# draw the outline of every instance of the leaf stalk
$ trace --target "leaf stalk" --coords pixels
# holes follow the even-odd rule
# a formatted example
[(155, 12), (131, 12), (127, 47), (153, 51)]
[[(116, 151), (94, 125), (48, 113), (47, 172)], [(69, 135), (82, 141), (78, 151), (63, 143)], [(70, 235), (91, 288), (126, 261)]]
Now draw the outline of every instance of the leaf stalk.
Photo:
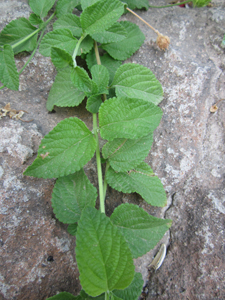
[(173, 4), (162, 6), (155, 6), (149, 5), (150, 8), (165, 8), (169, 7), (176, 6), (189, 3), (189, 2), (193, 2), (189, 0), (182, 2), (180, 2)]

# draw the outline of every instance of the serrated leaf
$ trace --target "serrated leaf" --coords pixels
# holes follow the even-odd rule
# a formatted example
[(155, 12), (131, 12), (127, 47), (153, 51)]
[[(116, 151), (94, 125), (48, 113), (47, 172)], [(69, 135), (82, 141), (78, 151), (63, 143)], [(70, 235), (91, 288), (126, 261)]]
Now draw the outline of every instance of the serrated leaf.
[(61, 48), (52, 47), (51, 50), (51, 58), (52, 62), (55, 66), (57, 68), (65, 68), (69, 66), (72, 66), (73, 64), (72, 56), (64, 50), (60, 49)]
[(139, 165), (145, 158), (148, 154), (153, 141), (153, 132), (141, 138), (137, 139), (115, 139), (112, 141), (105, 144), (102, 149), (102, 153), (104, 158), (108, 160), (111, 166), (114, 170), (118, 172), (122, 172), (127, 171), (133, 169)]
[(93, 5), (94, 4), (100, 0), (81, 0), (81, 4), (82, 10), (83, 10), (89, 6)]
[(80, 282), (83, 288), (90, 296), (95, 297), (105, 292), (111, 291), (115, 289), (123, 289), (130, 285), (134, 276), (134, 266), (130, 250), (124, 238), (117, 228), (117, 227), (113, 225), (108, 217), (104, 214), (92, 207), (89, 207), (83, 210), (81, 217), (78, 223), (78, 228), (76, 238), (76, 259), (80, 274)]
[(65, 29), (65, 28), (70, 30), (74, 36), (80, 37), (82, 33), (81, 23), (80, 22), (80, 18), (77, 16), (73, 14), (63, 14), (58, 20), (54, 22), (53, 27), (54, 30), (61, 29)]
[(72, 55), (73, 52), (77, 43), (77, 39), (73, 37), (72, 32), (68, 29), (57, 29), (46, 34), (43, 38), (40, 45), (39, 51), (42, 55), (47, 57), (51, 55), (51, 48), (56, 46), (57, 44), (57, 48), (59, 48), (66, 51), (67, 52)]
[(39, 25), (43, 23), (42, 19), (38, 16), (36, 14), (32, 13), (29, 17), (29, 22), (33, 25)]
[(42, 18), (43, 18), (47, 16), (49, 10), (51, 9), (55, 2), (55, 0), (29, 0), (29, 5), (32, 10), (34, 13)]
[(77, 229), (78, 224), (76, 223), (74, 224), (69, 224), (67, 228), (68, 233), (74, 236), (76, 235)]
[(107, 68), (102, 65), (94, 65), (91, 69), (91, 73), (93, 81), (97, 84), (98, 88), (98, 93), (101, 94), (108, 94), (108, 89), (107, 89), (109, 82), (109, 73), (107, 69)]
[(123, 14), (124, 10), (124, 5), (118, 0), (110, 1), (112, 0), (101, 0), (88, 7), (85, 8), (80, 17), (81, 24), (83, 31), (87, 34), (93, 34), (99, 32), (101, 32), (111, 27), (120, 17)]
[(123, 2), (127, 3), (128, 7), (131, 9), (143, 9), (143, 8), (147, 10), (149, 7), (149, 1), (147, 0), (123, 0)]
[(71, 294), (67, 292), (62, 292), (52, 297), (45, 299), (48, 300), (83, 300), (83, 298), (79, 296), (74, 296)]
[(90, 78), (88, 75), (88, 74), (83, 68), (76, 66), (78, 67), (73, 68), (71, 72), (71, 79), (75, 86), (77, 88), (82, 91), (86, 94), (91, 94), (93, 89), (97, 92), (98, 88)]
[(73, 9), (80, 4), (80, 0), (58, 0), (56, 7), (56, 11), (57, 17), (61, 17), (63, 15), (68, 13), (72, 13)]
[(81, 91), (76, 88), (71, 80), (71, 69), (73, 69), (69, 67), (67, 68), (59, 71), (55, 78), (55, 80), (51, 88), (48, 98), (47, 102), (46, 107), (49, 111), (53, 111), (54, 105), (61, 107), (71, 107), (78, 106), (82, 101), (85, 97), (85, 94)]
[(3, 50), (4, 51), (0, 51), (0, 80), (4, 86), (5, 85), (8, 88), (12, 90), (18, 90), (19, 86), (19, 76), (14, 59), (14, 54), (11, 46), (9, 45), (4, 45)]
[(106, 179), (108, 184), (113, 188), (117, 190), (125, 193), (129, 193), (136, 192), (141, 195), (144, 200), (148, 203), (154, 206), (165, 207), (167, 199), (165, 191), (161, 182), (157, 176), (155, 176), (151, 168), (144, 162), (134, 169), (128, 172), (121, 172), (117, 173), (110, 167), (106, 175)]
[(86, 54), (90, 52), (90, 51), (93, 47), (94, 41), (91, 37), (91, 35), (90, 37), (89, 35), (85, 37), (83, 41), (82, 41), (78, 51), (78, 55), (77, 53), (78, 56), (82, 54), (82, 53)]
[(162, 238), (167, 230), (171, 227), (172, 220), (166, 219), (162, 219), (154, 217), (150, 215), (142, 208), (136, 205), (126, 203), (121, 205), (116, 208), (110, 218), (114, 225), (118, 226), (125, 238), (129, 246), (133, 256), (135, 258), (139, 257), (143, 255), (153, 249)]
[(117, 71), (115, 75), (114, 79), (111, 86), (116, 88), (116, 95), (123, 97), (129, 97), (133, 98), (142, 99), (146, 101), (154, 103), (156, 105), (162, 101), (163, 97), (163, 91), (160, 82), (156, 78), (154, 74), (147, 68), (143, 66), (138, 64), (129, 63), (121, 66)]
[(111, 26), (108, 30), (98, 33), (92, 34), (92, 38), (98, 42), (101, 43), (109, 43), (113, 42), (115, 43), (120, 41), (126, 38), (127, 37), (127, 33), (126, 29), (119, 23), (117, 22)]
[(128, 58), (132, 55), (140, 48), (143, 43), (145, 39), (145, 37), (138, 26), (128, 21), (123, 21), (119, 23), (124, 27), (124, 28), (127, 32), (127, 37), (121, 41), (119, 42), (114, 42), (106, 44), (101, 45), (101, 49), (102, 48), (108, 52), (110, 56), (111, 56), (115, 59), (120, 60), (125, 60)]
[(123, 290), (115, 290), (114, 289), (113, 294), (119, 297), (124, 300), (138, 300), (143, 288), (144, 281), (143, 281), (141, 273), (139, 273), (135, 272), (134, 278), (130, 285), (125, 289)]
[(68, 118), (58, 123), (55, 128), (51, 131), (43, 138), (38, 151), (38, 155), (32, 164), (32, 165), (27, 168), (24, 174), (28, 176), (32, 176), (40, 178), (56, 178), (74, 173), (82, 168), (94, 155), (96, 147), (96, 142), (94, 136), (84, 123), (77, 118)]
[(99, 109), (99, 108), (103, 102), (102, 103), (101, 95), (94, 95), (90, 97), (87, 100), (86, 108), (89, 112), (94, 113), (98, 113)]
[(162, 113), (161, 109), (153, 104), (142, 100), (125, 98), (118, 97), (109, 99), (102, 104), (99, 110), (99, 125), (100, 131), (102, 138), (110, 141), (116, 138), (122, 138), (137, 139), (141, 137), (145, 136), (154, 131), (157, 127), (161, 119)]
[(85, 173), (83, 169), (73, 174), (66, 176), (62, 177), (57, 180), (53, 190), (52, 197), (52, 204), (53, 210), (56, 216), (60, 222), (67, 224), (71, 224), (79, 221), (81, 214), (83, 209), (88, 206), (95, 206), (97, 195), (97, 191), (95, 187), (91, 184)]
[(8, 44), (12, 46), (14, 53), (15, 54), (16, 54), (23, 51), (29, 51), (27, 52), (34, 50), (37, 40), (37, 34), (36, 34), (29, 39), (24, 42), (20, 44), (19, 42), (20, 42), (25, 38), (33, 33), (37, 30), (37, 28), (31, 25), (29, 21), (25, 18), (21, 18), (19, 19), (11, 21), (1, 32), (0, 35), (0, 46), (6, 44)]
[(124, 300), (122, 298), (118, 297), (112, 292), (110, 294), (110, 300)]
[[(122, 63), (121, 61), (117, 61), (112, 58), (107, 54), (104, 54), (104, 55), (100, 57), (101, 61), (101, 64), (106, 67), (109, 73), (109, 83), (111, 83), (114, 77), (116, 70), (120, 67)], [(86, 60), (89, 70), (91, 70), (92, 66), (97, 64), (97, 63), (94, 51), (91, 51), (87, 56)]]

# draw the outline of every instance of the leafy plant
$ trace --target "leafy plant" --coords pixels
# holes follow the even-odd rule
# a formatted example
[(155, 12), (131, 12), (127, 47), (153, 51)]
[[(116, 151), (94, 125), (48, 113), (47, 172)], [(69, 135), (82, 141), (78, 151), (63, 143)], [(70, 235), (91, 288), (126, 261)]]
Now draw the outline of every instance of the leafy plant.
[[(39, 148), (37, 157), (23, 174), (40, 178), (58, 178), (52, 194), (52, 204), (54, 212), (59, 221), (68, 224), (68, 232), (76, 236), (76, 257), (80, 275), (80, 282), (83, 289), (78, 297), (65, 292), (61, 293), (48, 299), (126, 299), (138, 299), (143, 285), (141, 274), (135, 273), (133, 259), (143, 255), (155, 246), (171, 225), (171, 220), (157, 218), (150, 215), (137, 205), (123, 204), (116, 208), (110, 217), (105, 215), (105, 198), (108, 183), (114, 189), (127, 193), (138, 192), (148, 204), (161, 207), (166, 206), (166, 194), (159, 179), (144, 161), (153, 142), (153, 133), (161, 121), (162, 111), (157, 105), (162, 101), (163, 93), (161, 85), (150, 70), (138, 64), (121, 63), (139, 49), (144, 40), (144, 35), (136, 25), (127, 21), (117, 22), (127, 5), (118, 0), (58, 0), (54, 13), (45, 22), (44, 19), (54, 4), (55, 0), (30, 0), (29, 4), (33, 12), (28, 20), (24, 18), (12, 21), (0, 32), (0, 79), (3, 86), (17, 91), (19, 84), (19, 75), (14, 60), (14, 55), (23, 51), (33, 51), (24, 68), (33, 57), (38, 47), (41, 54), (50, 57), (58, 72), (49, 94), (46, 106), (50, 112), (56, 105), (60, 107), (76, 107), (86, 98), (86, 109), (93, 114), (93, 130), (89, 130), (83, 121), (74, 117), (63, 120), (43, 138)], [(90, 183), (82, 167), (96, 154), (99, 191), (100, 210), (96, 210), (97, 189)], [(131, 8), (148, 8), (148, 1), (134, 1), (126, 1)], [(44, 35), (47, 24), (52, 20), (55, 15), (57, 19), (53, 25), (53, 30)], [(87, 70), (77, 65), (77, 55), (87, 62)], [(76, 6), (83, 11), (79, 17), (71, 12)], [(101, 150), (99, 146), (99, 138), (107, 140)], [(102, 166), (105, 166), (105, 177), (103, 181)], [(99, 47), (104, 54), (99, 56)]]

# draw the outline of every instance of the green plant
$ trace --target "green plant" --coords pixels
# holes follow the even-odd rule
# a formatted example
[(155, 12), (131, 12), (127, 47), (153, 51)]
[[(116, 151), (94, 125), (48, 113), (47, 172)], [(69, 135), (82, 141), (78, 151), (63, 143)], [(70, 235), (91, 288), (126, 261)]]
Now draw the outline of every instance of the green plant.
[[(19, 85), (19, 75), (14, 60), (14, 54), (24, 51), (34, 51), (25, 66), (32, 58), (38, 47), (41, 54), (50, 57), (58, 72), (50, 92), (46, 107), (50, 112), (55, 105), (62, 107), (76, 107), (87, 98), (86, 108), (93, 116), (93, 129), (89, 130), (83, 121), (74, 117), (63, 120), (50, 132), (45, 136), (40, 144), (37, 157), (23, 174), (40, 178), (58, 178), (52, 194), (52, 204), (54, 212), (59, 221), (68, 224), (68, 232), (76, 236), (76, 257), (80, 275), (80, 281), (83, 289), (78, 297), (65, 292), (61, 293), (49, 299), (105, 299), (137, 299), (142, 289), (143, 281), (140, 274), (134, 271), (133, 259), (143, 255), (155, 246), (171, 225), (171, 220), (164, 220), (151, 216), (137, 205), (123, 204), (116, 208), (110, 217), (105, 216), (105, 198), (108, 183), (114, 189), (127, 193), (138, 192), (149, 205), (162, 207), (166, 205), (166, 194), (160, 181), (149, 166), (144, 162), (153, 141), (153, 132), (159, 124), (162, 114), (161, 109), (157, 106), (164, 96), (161, 85), (150, 70), (138, 64), (125, 63), (121, 62), (131, 56), (143, 43), (144, 35), (136, 25), (127, 21), (117, 22), (127, 5), (118, 0), (58, 0), (56, 10), (47, 21), (43, 21), (56, 0), (30, 0), (29, 4), (34, 13), (27, 19), (21, 18), (10, 23), (0, 32), (0, 79), (4, 87), (16, 90)], [(83, 167), (92, 157), (96, 154), (99, 193), (100, 211), (95, 209), (97, 194), (97, 190), (90, 182), (84, 172)], [(56, 14), (57, 18), (53, 25), (53, 30), (44, 35), (46, 26)], [(88, 70), (77, 65), (77, 55), (86, 61)], [(80, 17), (71, 13), (80, 4), (82, 11)], [(102, 158), (100, 154), (99, 137), (107, 141), (102, 148)], [(104, 53), (101, 57), (99, 54), (99, 46)], [(102, 170), (103, 164), (105, 168), (105, 179)], [(134, 4), (139, 1), (126, 1)]]

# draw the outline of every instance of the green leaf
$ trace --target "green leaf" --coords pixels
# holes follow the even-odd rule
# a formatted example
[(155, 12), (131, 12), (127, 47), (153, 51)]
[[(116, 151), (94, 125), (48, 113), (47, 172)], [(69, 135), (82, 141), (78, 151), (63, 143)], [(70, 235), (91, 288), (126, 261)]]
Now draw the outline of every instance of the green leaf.
[(113, 188), (117, 190), (125, 193), (129, 193), (136, 192), (141, 195), (144, 200), (148, 203), (154, 206), (165, 207), (167, 199), (165, 191), (161, 182), (157, 176), (155, 176), (151, 168), (144, 162), (134, 169), (128, 172), (123, 172), (117, 173), (111, 168), (109, 168), (106, 177), (108, 184)]
[(54, 105), (61, 107), (71, 107), (78, 106), (82, 101), (85, 97), (85, 94), (81, 91), (76, 88), (71, 80), (71, 69), (73, 69), (69, 67), (67, 68), (59, 71), (55, 78), (55, 80), (51, 88), (48, 98), (47, 102), (46, 107), (49, 111), (53, 111)]
[(99, 108), (103, 102), (102, 103), (101, 95), (96, 95), (89, 97), (87, 100), (86, 108), (89, 112), (94, 113), (98, 113), (99, 109)]
[(143, 9), (143, 8), (147, 10), (149, 7), (149, 1), (147, 0), (123, 0), (123, 2), (127, 3), (128, 7), (133, 10), (134, 9)]
[(80, 0), (58, 0), (56, 7), (56, 11), (57, 17), (61, 17), (63, 15), (68, 13), (72, 13), (73, 9), (80, 4)]
[(80, 17), (81, 23), (82, 28), (86, 34), (93, 34), (99, 32), (101, 32), (111, 27), (120, 17), (123, 14), (124, 10), (124, 5), (118, 0), (110, 1), (112, 0), (102, 0), (95, 3), (91, 6), (85, 8)]
[(194, 0), (192, 1), (195, 8), (195, 6), (199, 7), (203, 7), (207, 5), (212, 1), (210, 0)]
[(119, 23), (117, 22), (111, 26), (108, 30), (98, 33), (92, 34), (92, 38), (98, 42), (101, 43), (109, 43), (113, 42), (115, 43), (120, 41), (126, 38), (127, 37), (127, 33), (126, 29)]
[(111, 291), (115, 289), (123, 289), (130, 285), (134, 276), (134, 267), (131, 252), (124, 238), (117, 228), (117, 227), (113, 225), (108, 217), (104, 214), (92, 207), (84, 209), (78, 224), (76, 239), (76, 259), (80, 274), (80, 282), (83, 288), (90, 296), (95, 297), (105, 292)]
[(171, 227), (172, 220), (166, 219), (161, 219), (154, 217), (150, 215), (142, 208), (136, 205), (126, 203), (121, 205), (116, 208), (110, 218), (114, 225), (115, 225), (120, 229), (128, 244), (132, 253), (133, 257), (136, 258), (141, 256), (153, 249), (162, 238), (167, 230)]
[(111, 166), (114, 170), (118, 172), (122, 172), (127, 171), (133, 169), (139, 165), (145, 158), (148, 154), (153, 141), (153, 132), (141, 138), (137, 139), (115, 139), (112, 141), (105, 144), (102, 150), (103, 157), (108, 160)]
[(32, 13), (29, 17), (29, 22), (33, 25), (39, 25), (43, 23), (42, 19), (38, 16), (36, 14)]
[(85, 54), (89, 53), (92, 48), (93, 48), (94, 41), (89, 35), (85, 37), (83, 41), (82, 41), (78, 51), (78, 54), (76, 54), (80, 56), (83, 52)]
[(130, 285), (125, 289), (123, 290), (115, 290), (114, 289), (113, 294), (119, 297), (124, 300), (138, 300), (143, 288), (144, 281), (143, 281), (141, 273), (137, 273), (135, 272), (134, 278)]
[(52, 297), (45, 299), (48, 300), (83, 300), (83, 298), (79, 296), (74, 296), (71, 294), (67, 292), (62, 292)]
[(4, 51), (0, 51), (0, 80), (4, 86), (5, 85), (8, 88), (12, 90), (18, 90), (19, 88), (19, 76), (14, 59), (14, 54), (11, 46), (9, 45), (4, 45), (3, 50)]
[(122, 300), (124, 299), (117, 297), (112, 291), (110, 294), (110, 300)]
[(1, 32), (0, 35), (0, 46), (7, 44), (11, 45), (15, 54), (16, 54), (23, 51), (29, 51), (27, 52), (34, 50), (37, 40), (37, 34), (34, 34), (34, 36), (32, 36), (27, 40), (23, 42), (24, 39), (28, 36), (33, 34), (37, 29), (37, 28), (31, 25), (29, 21), (25, 18), (19, 18), (21, 19), (14, 20), (9, 23)]
[(78, 224), (76, 223), (74, 224), (69, 224), (67, 228), (68, 233), (74, 236), (76, 235), (77, 229)]
[(97, 192), (96, 188), (92, 185), (85, 174), (83, 168), (81, 170), (73, 174), (66, 176), (62, 177), (57, 180), (53, 190), (52, 199), (52, 204), (53, 210), (56, 216), (60, 222), (67, 224), (71, 224), (79, 221), (81, 214), (82, 210), (88, 206), (95, 206), (97, 196)]
[(72, 55), (73, 52), (77, 43), (77, 39), (73, 37), (72, 32), (68, 29), (57, 29), (46, 34), (43, 38), (40, 45), (39, 51), (42, 55), (47, 57), (51, 55), (51, 47), (56, 47), (66, 51), (67, 52)]
[(74, 36), (80, 37), (82, 33), (81, 23), (80, 22), (80, 18), (77, 16), (73, 14), (64, 14), (66, 15), (62, 15), (58, 20), (54, 22), (53, 27), (54, 30), (61, 29), (65, 29), (65, 28), (70, 30)]
[(40, 178), (56, 178), (74, 173), (82, 168), (94, 155), (96, 147), (96, 142), (94, 137), (90, 130), (86, 127), (85, 123), (77, 118), (69, 118), (58, 123), (54, 129), (42, 139), (42, 141), (39, 147), (38, 154), (32, 165), (27, 168), (24, 174), (28, 176), (32, 176)]
[(77, 88), (87, 94), (91, 94), (92, 92), (93, 86), (94, 88), (94, 84), (93, 82), (88, 75), (88, 73), (82, 68), (77, 66), (77, 67), (72, 69), (71, 74), (71, 79), (75, 86)]
[(99, 110), (99, 126), (101, 135), (103, 139), (112, 140), (116, 138), (123, 138), (136, 139), (145, 136), (156, 129), (161, 119), (162, 113), (161, 109), (153, 104), (142, 100), (125, 98), (118, 97), (109, 99), (102, 104)]
[(163, 91), (161, 85), (152, 72), (147, 68), (143, 66), (138, 64), (129, 63), (123, 65), (118, 69), (116, 73), (113, 81), (112, 86), (116, 88), (116, 95), (118, 96), (129, 97), (133, 98), (142, 99), (146, 101), (154, 103), (156, 105), (162, 101), (163, 97)]
[(110, 56), (111, 56), (115, 59), (120, 60), (125, 60), (131, 56), (132, 55), (140, 48), (143, 43), (145, 39), (145, 37), (138, 26), (128, 21), (123, 21), (119, 23), (124, 27), (124, 28), (127, 32), (127, 37), (121, 41), (119, 42), (114, 42), (107, 44), (102, 45), (101, 48), (102, 48), (108, 52)]
[(64, 50), (60, 49), (61, 48), (52, 47), (51, 50), (51, 58), (52, 62), (55, 66), (57, 68), (65, 68), (69, 66), (72, 66), (73, 64), (72, 56)]
[(93, 5), (94, 4), (100, 0), (81, 0), (81, 4), (82, 10), (83, 10), (89, 6)]
[(91, 73), (93, 81), (97, 84), (98, 88), (98, 93), (101, 94), (108, 94), (108, 89), (107, 89), (109, 82), (109, 73), (107, 69), (107, 68), (102, 65), (94, 65), (91, 69)]
[(32, 10), (34, 13), (42, 18), (43, 18), (47, 16), (49, 10), (51, 9), (55, 2), (55, 0), (29, 0), (29, 5)]
[[(112, 58), (107, 54), (104, 54), (104, 55), (100, 57), (101, 61), (101, 64), (106, 67), (109, 73), (109, 82), (111, 83), (114, 77), (116, 70), (120, 67), (122, 63), (121, 61), (117, 61)], [(89, 69), (90, 71), (92, 66), (97, 64), (97, 63), (96, 59), (95, 54), (93, 49), (87, 56), (86, 61)]]

